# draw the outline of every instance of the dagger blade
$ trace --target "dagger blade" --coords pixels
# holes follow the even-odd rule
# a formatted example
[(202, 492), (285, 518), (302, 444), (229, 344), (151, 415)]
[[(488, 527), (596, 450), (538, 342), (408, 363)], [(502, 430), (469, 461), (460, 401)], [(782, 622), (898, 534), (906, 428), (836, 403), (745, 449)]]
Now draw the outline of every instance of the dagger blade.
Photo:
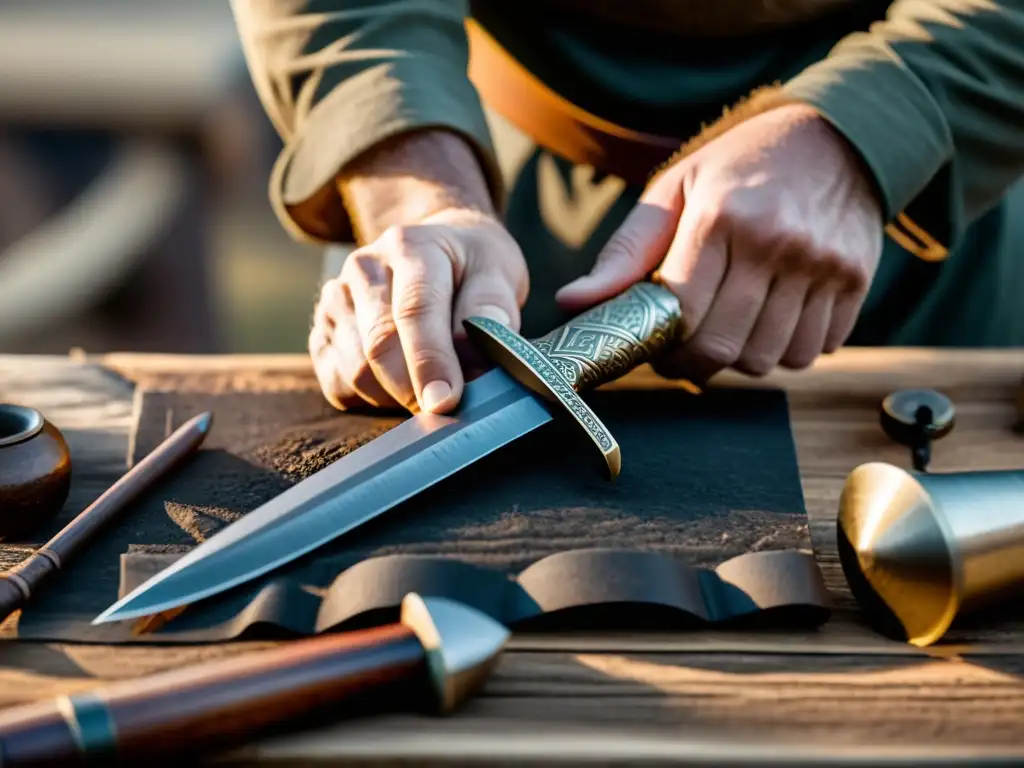
[(302, 556), (373, 519), (407, 499), (553, 419), (543, 400), (498, 367), (466, 385), (459, 407), (450, 415), (417, 414), (294, 486), (222, 530), (108, 608), (92, 621), (93, 625), (139, 618), (178, 609), (252, 580)]

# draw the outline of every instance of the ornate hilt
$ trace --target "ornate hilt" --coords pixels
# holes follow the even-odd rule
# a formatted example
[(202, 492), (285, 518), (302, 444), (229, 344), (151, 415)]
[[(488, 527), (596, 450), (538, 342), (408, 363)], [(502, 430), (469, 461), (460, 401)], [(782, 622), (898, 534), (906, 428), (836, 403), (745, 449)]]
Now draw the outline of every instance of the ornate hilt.
[(507, 327), (489, 318), (475, 317), (465, 320), (465, 326), (472, 341), (491, 359), (524, 385), (564, 409), (582, 427), (601, 452), (610, 477), (616, 477), (621, 467), (620, 449), (614, 438), (579, 394), (622, 377), (638, 366), (652, 360), (681, 335), (682, 321), (680, 303), (676, 296), (663, 287), (648, 281), (634, 285), (618, 296), (588, 310), (560, 327), (537, 339), (527, 340)]

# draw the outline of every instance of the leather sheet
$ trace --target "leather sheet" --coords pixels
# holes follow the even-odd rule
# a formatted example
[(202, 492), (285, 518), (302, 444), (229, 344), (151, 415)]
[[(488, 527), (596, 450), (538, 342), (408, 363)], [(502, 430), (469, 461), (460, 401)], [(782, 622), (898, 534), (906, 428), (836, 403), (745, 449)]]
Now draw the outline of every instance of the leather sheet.
[(200, 454), (142, 497), (22, 614), (17, 633), (23, 638), (109, 642), (213, 642), (237, 638), (303, 634), (376, 621), (412, 589), (464, 599), (517, 626), (620, 629), (722, 625), (816, 626), (828, 618), (827, 599), (811, 548), (785, 394), (778, 390), (715, 389), (698, 396), (679, 390), (598, 391), (587, 397), (622, 446), (623, 471), (613, 484), (604, 479), (586, 449), (563, 424), (551, 423), (402, 504), (361, 529), (272, 574), (195, 605), (155, 634), (133, 638), (127, 625), (90, 626), (89, 621), (117, 598), (122, 587), (147, 575), (296, 482), (402, 421), (402, 415), (335, 413), (315, 390), (219, 392), (213, 382), (207, 392), (194, 384), (191, 392), (142, 392), (131, 457), (137, 462), (180, 424), (203, 409), (214, 411), (214, 427)]

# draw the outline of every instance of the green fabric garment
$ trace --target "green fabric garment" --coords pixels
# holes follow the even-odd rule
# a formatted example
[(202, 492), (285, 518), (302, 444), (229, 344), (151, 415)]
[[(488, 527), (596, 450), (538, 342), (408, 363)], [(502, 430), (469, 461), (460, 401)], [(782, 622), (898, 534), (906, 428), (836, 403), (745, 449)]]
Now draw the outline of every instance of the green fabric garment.
[[(296, 224), (291, 211), (324, 187), (348, 160), (381, 139), (414, 128), (439, 125), (459, 132), (474, 146), (497, 199), (505, 200), (481, 104), (464, 71), (469, 54), (462, 20), (471, 15), (544, 82), (582, 108), (634, 129), (688, 138), (756, 87), (780, 81), (787, 97), (812, 104), (850, 140), (872, 172), (890, 221), (903, 212), (951, 251), (946, 263), (924, 263), (887, 238), (884, 257), (853, 339), (854, 343), (983, 346), (1024, 345), (1024, 194), (1010, 188), (1024, 173), (1024, 0), (776, 0), (631, 0), (627, 3), (556, 0), (475, 0), (309, 1), (233, 0), (253, 79), (286, 144), (270, 194), (282, 201), (277, 210), (296, 236), (325, 240), (345, 236), (341, 229), (325, 235)], [(549, 283), (571, 264), (587, 263), (638, 190), (628, 189), (587, 244), (575, 250), (544, 234), (528, 164), (508, 198), (509, 223), (531, 260), (532, 309), (545, 303)]]

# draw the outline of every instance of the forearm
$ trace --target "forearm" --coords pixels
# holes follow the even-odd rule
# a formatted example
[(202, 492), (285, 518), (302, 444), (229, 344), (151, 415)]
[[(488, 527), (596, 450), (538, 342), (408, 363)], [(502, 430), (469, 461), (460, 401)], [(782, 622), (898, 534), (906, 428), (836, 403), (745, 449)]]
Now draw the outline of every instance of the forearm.
[[(364, 0), (358, 4), (337, 0), (231, 0), (249, 69), (267, 112), (285, 143), (269, 181), (271, 204), (282, 223), (294, 238), (309, 242), (346, 242), (367, 237), (383, 222), (414, 215), (418, 205), (427, 208), (447, 195), (477, 206), (503, 205), (504, 188), (482, 104), (467, 75), (469, 50), (464, 21), (468, 13), (467, 0)], [(367, 221), (361, 225), (352, 221), (353, 213)], [(481, 175), (488, 194), (479, 193)]]
[(424, 130), (403, 134), (383, 142), (350, 163), (338, 177), (338, 190), (353, 222), (353, 228), (359, 242), (373, 241), (389, 227), (413, 223), (439, 211), (451, 208), (469, 209), (492, 215), (496, 213), (485, 175), (476, 155), (467, 142), (452, 132), (441, 130)]

